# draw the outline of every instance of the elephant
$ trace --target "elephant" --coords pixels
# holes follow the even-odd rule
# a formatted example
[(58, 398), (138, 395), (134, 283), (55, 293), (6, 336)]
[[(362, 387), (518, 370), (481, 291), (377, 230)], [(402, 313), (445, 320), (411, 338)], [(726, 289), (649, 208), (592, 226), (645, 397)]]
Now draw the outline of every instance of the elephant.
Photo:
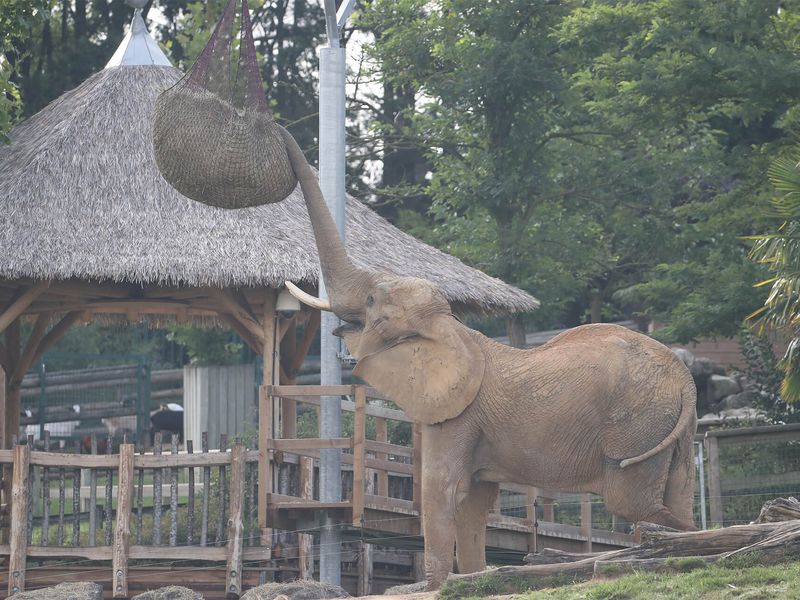
[(501, 344), (462, 324), (441, 292), (425, 279), (382, 273), (356, 267), (346, 253), (318, 185), (317, 179), (291, 135), (283, 132), (290, 160), (301, 187), (313, 228), (329, 303), (308, 295), (286, 282), (305, 303), (333, 311), (344, 323), (334, 333), (342, 337), (357, 362), (353, 373), (397, 404), (422, 427), (422, 516), (425, 545), (425, 571), (429, 590), (440, 586), (452, 568), (454, 542), (459, 573), (484, 570), (487, 514), (496, 501), (501, 481), (567, 492), (601, 494), (609, 511), (632, 522), (647, 521), (683, 530), (693, 529), (694, 437), (696, 426), (696, 390), (689, 370), (670, 349), (647, 336), (613, 324), (590, 324), (567, 330), (539, 348), (520, 349)]

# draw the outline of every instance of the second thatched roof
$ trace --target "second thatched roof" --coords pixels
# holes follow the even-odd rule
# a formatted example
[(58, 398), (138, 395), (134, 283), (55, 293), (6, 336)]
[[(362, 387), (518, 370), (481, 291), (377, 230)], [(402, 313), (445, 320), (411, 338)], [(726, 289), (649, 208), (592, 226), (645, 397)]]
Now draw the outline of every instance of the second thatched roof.
[[(233, 211), (211, 207), (186, 199), (164, 181), (155, 165), (151, 136), (151, 117), (158, 93), (176, 82), (182, 73), (170, 66), (121, 65), (105, 68), (12, 130), (10, 146), (0, 148), (0, 278), (70, 279), (109, 280), (135, 283), (199, 286), (279, 286), (286, 280), (316, 284), (319, 277), (319, 263), (312, 231), (300, 189), (278, 204)], [(356, 199), (347, 198), (347, 248), (355, 263), (363, 267), (428, 278), (439, 286), (457, 310), (489, 314), (504, 314), (529, 311), (539, 306), (537, 300), (525, 292), (482, 273), (400, 231)]]

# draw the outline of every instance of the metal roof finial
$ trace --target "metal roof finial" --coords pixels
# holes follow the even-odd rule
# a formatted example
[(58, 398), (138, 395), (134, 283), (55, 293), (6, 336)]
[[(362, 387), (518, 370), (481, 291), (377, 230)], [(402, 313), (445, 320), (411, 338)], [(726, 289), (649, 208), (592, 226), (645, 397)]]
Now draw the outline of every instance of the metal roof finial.
[(173, 66), (161, 50), (156, 42), (150, 35), (142, 15), (142, 8), (146, 5), (148, 0), (126, 0), (127, 4), (134, 8), (134, 14), (130, 29), (106, 66), (106, 68), (120, 66), (152, 65), (163, 66)]

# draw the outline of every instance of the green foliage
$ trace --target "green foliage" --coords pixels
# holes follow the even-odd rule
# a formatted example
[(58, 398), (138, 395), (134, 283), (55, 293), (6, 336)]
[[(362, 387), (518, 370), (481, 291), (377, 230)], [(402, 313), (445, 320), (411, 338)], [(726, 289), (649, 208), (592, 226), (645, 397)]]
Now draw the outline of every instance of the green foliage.
[(28, 59), (28, 51), (18, 43), (32, 27), (36, 27), (39, 22), (46, 18), (48, 8), (46, 0), (0, 0), (0, 47), (0, 142), (9, 143), (7, 133), (17, 119), (22, 109), (22, 98), (17, 80), (18, 71), (22, 62)]
[(781, 397), (780, 392), (782, 377), (775, 354), (772, 340), (763, 331), (759, 332), (747, 327), (743, 327), (739, 335), (739, 347), (746, 364), (744, 373), (757, 394), (757, 406), (765, 411), (770, 421), (775, 423), (798, 422), (800, 416), (793, 407), (785, 403)]
[(176, 342), (185, 348), (191, 364), (202, 366), (211, 365), (221, 365), (238, 364), (242, 362), (242, 353), (244, 349), (244, 345), (238, 337), (231, 331), (224, 328), (203, 328), (184, 326), (172, 326), (167, 336), (168, 340)]
[(785, 220), (775, 232), (751, 237), (754, 243), (751, 253), (752, 260), (768, 267), (770, 277), (758, 285), (771, 287), (763, 307), (751, 316), (758, 316), (757, 324), (760, 328), (778, 331), (790, 340), (786, 353), (779, 364), (784, 376), (781, 388), (781, 395), (786, 402), (792, 403), (800, 399), (800, 322), (800, 174), (800, 149), (795, 149), (791, 155), (776, 158), (769, 168), (769, 178), (777, 193), (771, 203), (773, 213)]

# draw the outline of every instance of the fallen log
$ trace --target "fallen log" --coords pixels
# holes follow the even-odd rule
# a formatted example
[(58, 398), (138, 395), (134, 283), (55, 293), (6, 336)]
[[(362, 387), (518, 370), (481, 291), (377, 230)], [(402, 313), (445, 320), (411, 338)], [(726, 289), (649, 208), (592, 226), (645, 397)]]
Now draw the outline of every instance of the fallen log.
[(779, 498), (765, 503), (754, 523), (760, 523), (775, 522), (800, 519), (800, 501), (793, 497), (787, 498)]
[(470, 595), (470, 585), (476, 582), (485, 587), (491, 580), (491, 588), (510, 594), (521, 589), (534, 589), (563, 580), (584, 580), (594, 577), (612, 577), (636, 571), (680, 572), (701, 568), (717, 563), (737, 564), (736, 560), (769, 564), (797, 559), (800, 555), (800, 520), (739, 525), (715, 530), (688, 532), (678, 532), (648, 527), (643, 528), (645, 542), (636, 547), (591, 554), (577, 554), (547, 549), (538, 554), (526, 556), (527, 565), (502, 567), (469, 574), (450, 574), (446, 586), (457, 585), (463, 595)]

